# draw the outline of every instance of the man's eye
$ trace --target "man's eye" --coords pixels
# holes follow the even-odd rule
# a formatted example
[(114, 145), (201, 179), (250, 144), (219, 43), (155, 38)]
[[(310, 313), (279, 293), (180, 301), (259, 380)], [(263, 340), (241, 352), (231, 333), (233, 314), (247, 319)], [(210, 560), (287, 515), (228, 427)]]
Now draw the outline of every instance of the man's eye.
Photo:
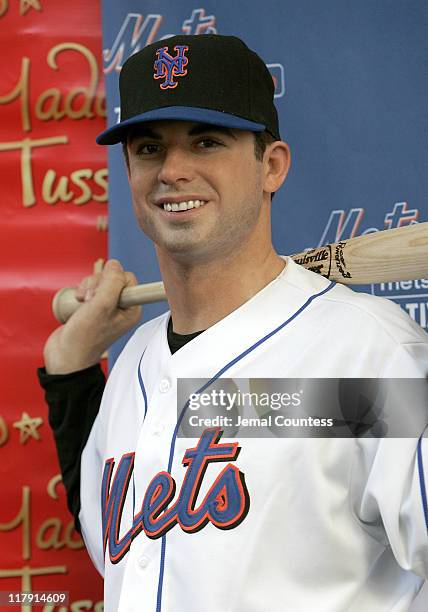
[(151, 155), (157, 153), (159, 150), (159, 145), (155, 144), (143, 144), (145, 145), (140, 145), (137, 150), (137, 154), (142, 155)]
[(219, 142), (210, 138), (204, 138), (198, 141), (198, 146), (202, 148), (210, 148), (220, 146)]

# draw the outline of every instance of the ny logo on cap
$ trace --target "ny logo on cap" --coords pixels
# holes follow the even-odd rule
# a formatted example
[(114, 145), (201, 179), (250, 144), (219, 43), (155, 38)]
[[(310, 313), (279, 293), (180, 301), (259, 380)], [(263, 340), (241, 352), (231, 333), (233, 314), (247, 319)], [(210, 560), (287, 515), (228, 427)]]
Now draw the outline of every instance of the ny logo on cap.
[(163, 47), (157, 50), (156, 55), (158, 59), (154, 61), (154, 70), (155, 68), (154, 78), (157, 79), (165, 78), (166, 79), (160, 86), (161, 89), (175, 88), (179, 82), (173, 80), (174, 77), (185, 76), (187, 73), (186, 67), (188, 63), (188, 59), (185, 54), (189, 47), (184, 45), (178, 45), (173, 47), (176, 52), (174, 57), (168, 53), (168, 47)]

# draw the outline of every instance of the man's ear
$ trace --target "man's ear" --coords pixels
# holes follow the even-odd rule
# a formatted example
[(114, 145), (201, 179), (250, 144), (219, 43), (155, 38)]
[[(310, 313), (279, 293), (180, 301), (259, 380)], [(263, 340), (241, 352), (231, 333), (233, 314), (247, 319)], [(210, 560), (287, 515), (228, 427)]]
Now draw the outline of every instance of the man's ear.
[(291, 153), (288, 144), (283, 141), (276, 141), (267, 146), (264, 154), (263, 161), (265, 171), (264, 186), (264, 190), (269, 193), (273, 193), (277, 191), (286, 179), (291, 163)]

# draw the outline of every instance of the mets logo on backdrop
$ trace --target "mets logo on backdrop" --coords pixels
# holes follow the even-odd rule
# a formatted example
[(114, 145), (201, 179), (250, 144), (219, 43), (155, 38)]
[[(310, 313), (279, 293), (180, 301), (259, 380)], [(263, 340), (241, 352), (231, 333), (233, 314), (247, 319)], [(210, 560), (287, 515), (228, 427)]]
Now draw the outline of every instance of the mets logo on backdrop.
[(160, 84), (160, 88), (164, 90), (170, 88), (174, 88), (178, 85), (178, 81), (173, 81), (174, 77), (181, 77), (186, 75), (187, 73), (186, 67), (188, 63), (188, 59), (185, 55), (189, 48), (188, 46), (182, 45), (173, 46), (177, 54), (173, 57), (168, 51), (168, 47), (166, 46), (158, 49), (156, 53), (157, 59), (154, 63), (154, 79), (160, 79), (165, 78), (164, 82)]

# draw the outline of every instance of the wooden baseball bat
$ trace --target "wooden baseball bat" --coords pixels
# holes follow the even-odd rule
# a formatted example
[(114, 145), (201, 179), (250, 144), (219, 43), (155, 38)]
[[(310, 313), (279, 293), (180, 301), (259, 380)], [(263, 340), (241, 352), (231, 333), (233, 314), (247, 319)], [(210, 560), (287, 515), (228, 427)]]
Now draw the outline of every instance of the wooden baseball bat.
[[(332, 280), (345, 284), (365, 284), (425, 278), (428, 276), (428, 221), (390, 230), (375, 232), (302, 252), (291, 256), (295, 262)], [(136, 305), (155, 302), (166, 299), (163, 282), (153, 282), (123, 289), (118, 305), (124, 308)], [(81, 304), (74, 297), (75, 288), (63, 288), (55, 296), (53, 302), (53, 313), (59, 322), (64, 323)]]

